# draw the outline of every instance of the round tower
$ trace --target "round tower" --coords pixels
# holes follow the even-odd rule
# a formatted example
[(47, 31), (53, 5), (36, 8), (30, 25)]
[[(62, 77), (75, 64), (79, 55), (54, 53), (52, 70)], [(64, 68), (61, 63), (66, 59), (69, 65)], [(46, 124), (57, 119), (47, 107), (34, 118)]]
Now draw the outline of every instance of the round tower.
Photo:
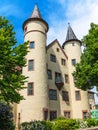
[(88, 97), (88, 93), (86, 91), (82, 91), (82, 90), (76, 88), (74, 84), (74, 79), (72, 74), (74, 70), (75, 72), (75, 64), (80, 62), (81, 52), (81, 41), (77, 39), (77, 38), (72, 29), (70, 25), (68, 27), (66, 39), (62, 46), (64, 50), (68, 57), (68, 63), (69, 73), (70, 89), (71, 95), (70, 99), (71, 97), (72, 111), (72, 118), (83, 118), (83, 115), (86, 111), (88, 114), (89, 108)]
[(29, 41), (28, 48), (28, 53), (26, 57), (27, 62), (26, 67), (23, 68), (23, 75), (28, 76), (26, 84), (25, 82), (25, 87), (28, 87), (20, 92), (24, 96), (25, 100), (21, 101), (20, 106), (20, 118), (21, 122), (35, 120), (40, 120), (47, 119), (48, 117), (48, 107), (49, 103), (48, 98), (48, 92), (47, 79), (47, 75), (46, 56), (46, 44), (47, 36), (48, 26), (47, 22), (42, 19), (41, 15), (37, 6), (36, 4), (33, 11), (33, 12), (30, 18), (26, 20), (23, 24), (24, 36), (24, 41)]

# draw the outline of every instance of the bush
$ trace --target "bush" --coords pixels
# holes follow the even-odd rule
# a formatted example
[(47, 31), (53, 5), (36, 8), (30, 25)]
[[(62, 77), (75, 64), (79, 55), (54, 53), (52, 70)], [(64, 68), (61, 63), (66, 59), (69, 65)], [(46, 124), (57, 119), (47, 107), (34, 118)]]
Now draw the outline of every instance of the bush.
[(45, 127), (45, 130), (52, 130), (53, 122), (49, 121), (42, 121), (42, 123)]
[(15, 128), (13, 121), (13, 116), (12, 109), (9, 105), (2, 103), (0, 103), (0, 130), (14, 130)]
[(22, 130), (45, 130), (45, 128), (44, 124), (40, 121), (32, 121), (30, 122), (26, 122), (22, 123), (20, 127), (21, 129)]
[(98, 119), (95, 119), (90, 118), (86, 119), (86, 120), (88, 127), (97, 126), (98, 126)]
[(53, 124), (52, 130), (75, 130), (80, 127), (78, 126), (76, 120), (72, 119), (63, 119), (65, 120), (60, 120), (54, 121), (54, 126)]
[(85, 128), (93, 126), (98, 126), (98, 120), (96, 119), (87, 119), (81, 120), (83, 119), (76, 119), (78, 120), (74, 119), (67, 119), (63, 117), (60, 117), (52, 121), (37, 121), (25, 122), (21, 124), (21, 130), (76, 130), (80, 128)]

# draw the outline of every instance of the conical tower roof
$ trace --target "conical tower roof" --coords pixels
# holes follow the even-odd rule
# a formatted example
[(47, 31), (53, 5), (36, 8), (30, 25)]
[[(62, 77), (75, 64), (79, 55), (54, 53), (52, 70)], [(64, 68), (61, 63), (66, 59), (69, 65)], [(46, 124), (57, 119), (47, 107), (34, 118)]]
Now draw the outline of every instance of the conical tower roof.
[(70, 23), (67, 30), (67, 32), (66, 41), (73, 40), (78, 40), (70, 25)]
[(37, 5), (36, 4), (30, 18), (42, 18), (42, 17), (39, 10)]
[(81, 42), (76, 36), (69, 23), (67, 31), (66, 39), (62, 46), (64, 49), (65, 44), (70, 41), (77, 41), (81, 43)]
[(31, 21), (34, 22), (32, 21), (37, 21), (41, 22), (45, 24), (47, 28), (46, 31), (47, 32), (49, 28), (47, 23), (42, 17), (37, 5), (36, 4), (31, 15), (29, 19), (28, 17), (28, 19), (24, 21), (23, 26), (23, 31), (25, 26), (25, 25)]

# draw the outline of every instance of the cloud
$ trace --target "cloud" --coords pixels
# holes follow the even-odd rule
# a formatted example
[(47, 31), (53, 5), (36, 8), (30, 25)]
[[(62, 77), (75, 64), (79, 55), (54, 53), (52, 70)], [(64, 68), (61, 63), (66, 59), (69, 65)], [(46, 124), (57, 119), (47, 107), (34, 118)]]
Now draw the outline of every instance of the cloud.
[[(50, 23), (50, 30), (48, 34), (49, 43), (51, 39), (52, 40), (56, 38), (60, 41), (61, 45), (63, 43), (66, 37), (66, 31), (67, 23), (70, 22), (73, 29), (76, 35), (79, 39), (83, 38), (83, 36), (87, 34), (90, 27), (90, 24), (91, 22), (98, 23), (98, 13), (97, 15), (98, 9), (98, 1), (96, 0), (92, 1), (94, 0), (85, 0), (85, 3), (83, 0), (79, 0), (78, 2), (78, 0), (74, 1), (75, 0), (69, 0), (69, 3), (67, 3), (65, 2), (68, 0), (58, 0), (58, 1), (61, 5), (62, 10), (60, 10), (61, 12), (60, 14), (56, 12), (55, 14), (54, 12), (49, 16), (50, 20), (49, 19)], [(67, 6), (66, 8), (66, 3), (67, 5)], [(52, 16), (53, 16), (52, 18), (50, 17)], [(63, 19), (62, 17), (63, 14)]]

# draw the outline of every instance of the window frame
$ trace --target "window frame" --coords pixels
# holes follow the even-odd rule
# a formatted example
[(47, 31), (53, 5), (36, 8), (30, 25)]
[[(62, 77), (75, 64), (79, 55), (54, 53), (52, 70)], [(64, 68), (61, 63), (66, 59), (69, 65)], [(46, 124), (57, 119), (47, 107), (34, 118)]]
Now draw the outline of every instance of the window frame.
[(62, 81), (62, 77), (61, 73), (57, 72), (55, 72), (55, 83), (57, 79), (58, 76)]
[[(82, 113), (83, 119), (89, 118), (88, 117), (88, 111), (87, 110), (83, 110)], [(86, 113), (86, 117), (84, 117), (84, 113)]]
[[(34, 49), (35, 48), (35, 42), (34, 41), (32, 41), (29, 43), (29, 49)], [(31, 45), (31, 44), (33, 44)], [(33, 46), (32, 45), (33, 45)]]
[(69, 75), (67, 74), (65, 74), (65, 83), (69, 83)]
[[(48, 77), (48, 79), (52, 79), (52, 70), (48, 69), (47, 71)], [(50, 74), (49, 75), (49, 73), (50, 73)]]
[(61, 61), (61, 63), (64, 67), (66, 64), (66, 60), (62, 58)]
[[(75, 93), (75, 97), (76, 101), (80, 101), (81, 99), (81, 94), (79, 90), (76, 90)], [(79, 94), (79, 98), (77, 98), (77, 91)]]
[[(71, 117), (71, 111), (69, 110), (65, 110), (64, 113), (64, 117), (66, 117), (68, 119), (72, 118)], [(67, 117), (66, 115), (67, 113)], [(66, 114), (65, 115), (65, 113), (66, 113)]]
[(59, 52), (59, 48), (55, 49), (58, 51), (56, 52)]
[[(53, 100), (56, 101), (57, 99), (57, 90), (55, 89), (49, 89), (49, 100)], [(51, 91), (52, 93), (53, 94), (50, 93)], [(54, 94), (54, 92), (55, 92), (55, 93)]]
[(54, 54), (50, 54), (50, 61), (51, 61), (55, 63), (56, 63), (56, 56)]
[[(30, 96), (34, 95), (34, 83), (33, 82), (29, 82), (28, 85), (27, 91), (27, 95)], [(30, 83), (32, 86), (32, 88), (29, 88)], [(32, 93), (29, 92), (32, 91)]]
[[(28, 71), (33, 71), (34, 69), (34, 61), (35, 60), (31, 59), (29, 60), (28, 61)], [(32, 60), (32, 68), (30, 64), (30, 63)]]
[(76, 59), (72, 59), (71, 62), (74, 67), (76, 64)]
[[(48, 114), (49, 116), (48, 112), (48, 108), (43, 108), (43, 120), (48, 120)], [(45, 115), (46, 113), (44, 112), (47, 112), (47, 115)]]
[(69, 95), (68, 91), (64, 91), (63, 89), (62, 94), (62, 100), (66, 102), (69, 102)]
[[(50, 120), (56, 119), (57, 117), (57, 111), (55, 110), (50, 110)], [(53, 114), (53, 116), (56, 115), (55, 117), (51, 118), (51, 114)], [(55, 113), (55, 114), (54, 115), (54, 113)]]

